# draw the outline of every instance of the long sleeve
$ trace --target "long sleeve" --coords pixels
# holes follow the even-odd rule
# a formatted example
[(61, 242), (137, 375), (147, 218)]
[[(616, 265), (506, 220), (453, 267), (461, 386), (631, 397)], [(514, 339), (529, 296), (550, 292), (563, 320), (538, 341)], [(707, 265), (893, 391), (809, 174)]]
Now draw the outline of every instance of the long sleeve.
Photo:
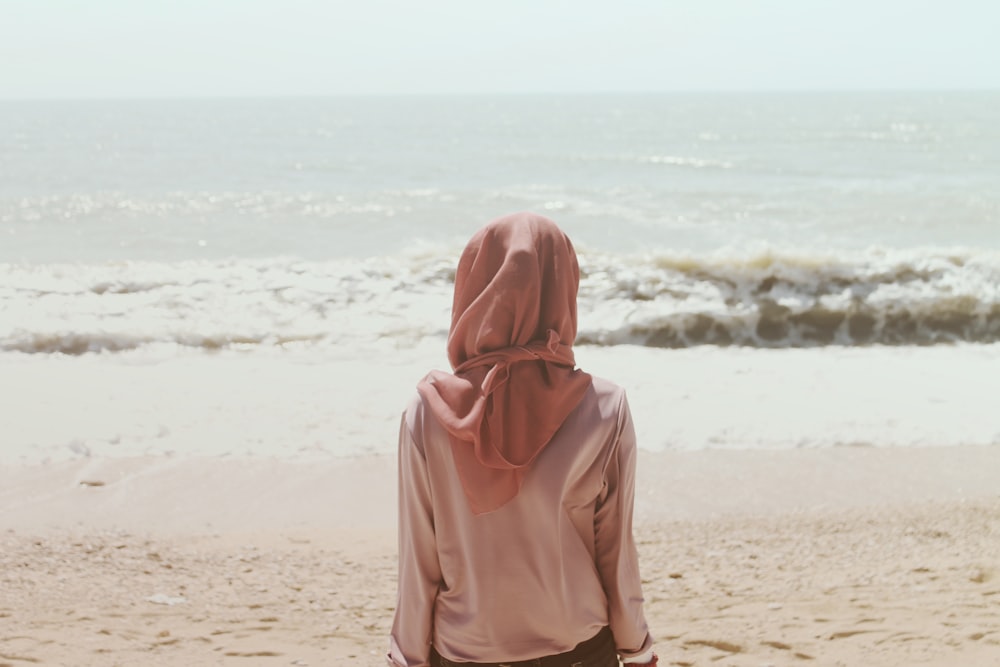
[(399, 552), (398, 599), (390, 639), (389, 663), (398, 667), (429, 667), (433, 622), (433, 610), (441, 579), (441, 571), (437, 551), (431, 489), (425, 455), (411, 435), (405, 413), (400, 427), (398, 463), (399, 474), (398, 521)]
[(643, 602), (637, 552), (632, 531), (636, 461), (636, 436), (627, 402), (623, 394), (619, 412), (618, 440), (609, 457), (604, 476), (604, 486), (595, 515), (596, 563), (608, 600), (609, 621), (619, 654), (624, 658), (641, 655), (653, 645), (642, 607)]

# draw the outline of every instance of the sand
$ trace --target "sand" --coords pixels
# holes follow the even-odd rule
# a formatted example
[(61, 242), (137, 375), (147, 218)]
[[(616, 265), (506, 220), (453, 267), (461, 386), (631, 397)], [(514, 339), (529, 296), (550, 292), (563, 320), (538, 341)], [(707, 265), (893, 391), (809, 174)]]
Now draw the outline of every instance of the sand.
[[(324, 460), (332, 457), (395, 453), (400, 413), (413, 394), (417, 382), (431, 368), (447, 368), (443, 341), (428, 339), (407, 350), (373, 343), (372, 350), (337, 349), (338, 357), (305, 351), (271, 355), (229, 351), (216, 354), (177, 353), (61, 356), (53, 355), (0, 355), (0, 465), (143, 456), (271, 457), (286, 460)], [(996, 417), (996, 396), (1000, 394), (1000, 344), (975, 346), (760, 349), (702, 347), (674, 350), (621, 346), (606, 348), (583, 346), (575, 351), (581, 367), (626, 386), (641, 448), (649, 451), (719, 449), (784, 449), (866, 445), (874, 447), (976, 445), (1000, 445), (1000, 422)]]
[[(243, 461), (190, 457), (125, 458), (0, 467), (0, 666), (55, 665), (382, 665), (395, 594), (394, 460), (389, 455), (321, 462)], [(649, 618), (663, 665), (884, 665), (991, 666), (1000, 664), (1000, 496), (995, 479), (1000, 467), (1000, 447), (842, 448), (772, 451), (641, 452), (636, 528)]]

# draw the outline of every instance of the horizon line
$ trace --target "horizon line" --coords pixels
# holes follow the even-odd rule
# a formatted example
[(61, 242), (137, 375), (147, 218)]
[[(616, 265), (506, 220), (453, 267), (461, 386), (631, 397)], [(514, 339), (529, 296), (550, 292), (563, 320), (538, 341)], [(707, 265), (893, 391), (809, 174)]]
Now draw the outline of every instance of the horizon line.
[(782, 88), (756, 89), (686, 89), (664, 90), (600, 91), (512, 91), (420, 92), (353, 92), (331, 93), (291, 93), (175, 94), (74, 96), (70, 95), (32, 96), (0, 96), (0, 102), (117, 101), (176, 101), (273, 100), (363, 98), (416, 98), (535, 97), (630, 96), (717, 95), (812, 95), (835, 94), (932, 94), (955, 93), (1000, 93), (1000, 87), (950, 88), (845, 88), (790, 89)]

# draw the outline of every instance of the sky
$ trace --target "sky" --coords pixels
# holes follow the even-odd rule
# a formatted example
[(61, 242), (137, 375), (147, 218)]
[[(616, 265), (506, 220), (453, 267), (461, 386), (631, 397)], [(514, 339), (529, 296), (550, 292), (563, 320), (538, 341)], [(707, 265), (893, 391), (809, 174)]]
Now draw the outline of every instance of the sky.
[(1000, 2), (989, 0), (509, 0), (0, 0), (0, 99), (65, 98), (284, 96), (288, 95), (837, 90), (1000, 89)]

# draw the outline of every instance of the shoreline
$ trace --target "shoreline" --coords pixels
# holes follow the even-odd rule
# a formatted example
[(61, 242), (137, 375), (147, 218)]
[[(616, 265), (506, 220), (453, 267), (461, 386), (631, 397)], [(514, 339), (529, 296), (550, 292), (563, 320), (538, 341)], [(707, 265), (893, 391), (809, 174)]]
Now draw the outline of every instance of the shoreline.
[[(312, 461), (288, 461), (259, 458), (173, 456), (90, 459), (38, 464), (0, 464), (0, 529), (66, 531), (82, 525), (86, 529), (144, 531), (154, 535), (210, 534), (235, 531), (252, 515), (254, 533), (299, 528), (306, 530), (345, 529), (376, 532), (395, 531), (396, 464), (394, 455), (372, 455)], [(640, 449), (637, 472), (636, 521), (695, 520), (708, 518), (776, 515), (830, 509), (846, 509), (926, 502), (957, 502), (1000, 496), (996, 483), (996, 471), (1000, 470), (1000, 445), (971, 445), (938, 447), (851, 447), (757, 450), (714, 449), (656, 452)]]
[[(145, 356), (141, 354), (61, 356), (0, 355), (0, 406), (0, 431), (4, 436), (0, 465), (146, 456), (211, 456), (324, 462), (332, 458), (395, 454), (400, 415), (422, 377), (433, 368), (447, 368), (443, 341), (426, 338), (408, 350), (381, 343), (362, 349), (343, 349), (334, 357), (319, 354), (257, 355), (228, 352), (215, 355)], [(1000, 391), (1000, 346), (996, 345), (929, 348), (835, 348), (786, 350), (701, 348), (678, 350), (625, 346), (576, 349), (577, 364), (589, 373), (614, 380), (627, 390), (641, 449), (652, 451), (812, 449), (817, 448), (1000, 445), (1000, 424), (993, 418), (995, 397)]]

